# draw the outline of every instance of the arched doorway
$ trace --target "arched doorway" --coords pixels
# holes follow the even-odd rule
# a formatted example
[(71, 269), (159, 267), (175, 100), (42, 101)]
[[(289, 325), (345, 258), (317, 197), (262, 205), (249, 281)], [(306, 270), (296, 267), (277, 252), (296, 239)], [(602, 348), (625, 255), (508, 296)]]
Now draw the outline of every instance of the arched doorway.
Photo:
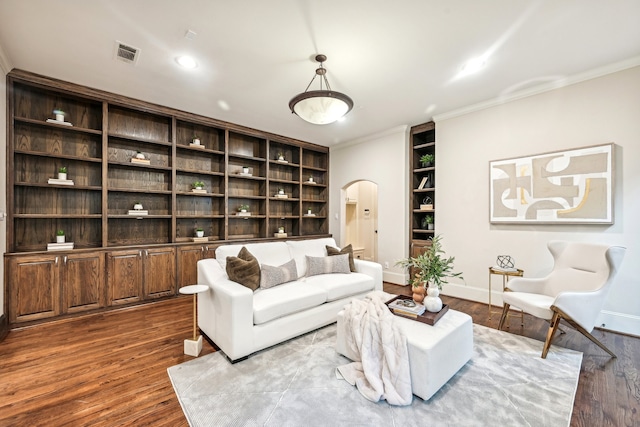
[(370, 181), (360, 180), (346, 185), (342, 190), (342, 216), (343, 220), (342, 229), (342, 247), (351, 243), (354, 251), (354, 257), (370, 261), (377, 262), (378, 252), (377, 230), (378, 224), (378, 185)]

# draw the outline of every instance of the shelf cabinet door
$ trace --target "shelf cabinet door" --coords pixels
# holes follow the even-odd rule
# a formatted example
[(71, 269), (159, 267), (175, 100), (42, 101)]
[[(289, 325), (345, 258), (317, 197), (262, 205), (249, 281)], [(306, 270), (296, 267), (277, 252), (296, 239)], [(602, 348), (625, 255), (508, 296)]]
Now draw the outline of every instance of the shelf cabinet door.
[(61, 255), (40, 255), (38, 256), (28, 256), (11, 258), (9, 262), (9, 290), (9, 319), (11, 323), (35, 320), (56, 316), (60, 314), (60, 269)]
[(107, 255), (108, 259), (107, 271), (108, 273), (108, 305), (117, 305), (140, 301), (142, 297), (143, 269), (142, 250), (124, 250), (111, 252)]
[(190, 285), (197, 284), (197, 262), (203, 259), (215, 257), (215, 250), (213, 247), (204, 245), (198, 245), (196, 246), (184, 246), (178, 248), (178, 266), (179, 274), (178, 287), (182, 287)]
[(172, 295), (176, 294), (176, 269), (175, 250), (172, 246), (168, 248), (149, 249), (144, 251), (144, 294), (145, 298), (155, 298)]
[(104, 253), (94, 253), (72, 254), (63, 257), (62, 280), (64, 290), (63, 293), (63, 309), (65, 313), (71, 313), (104, 307), (106, 305), (104, 270)]

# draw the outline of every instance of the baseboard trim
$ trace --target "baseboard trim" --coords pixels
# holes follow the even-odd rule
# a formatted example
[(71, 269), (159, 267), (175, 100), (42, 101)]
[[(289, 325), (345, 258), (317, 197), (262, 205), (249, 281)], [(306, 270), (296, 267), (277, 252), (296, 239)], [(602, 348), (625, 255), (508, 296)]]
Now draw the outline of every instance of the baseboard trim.
[(383, 269), (383, 281), (386, 282), (398, 285), (407, 285), (406, 275), (402, 273), (398, 273), (390, 271), (384, 271)]
[(3, 314), (1, 315), (0, 316), (0, 341), (1, 343), (8, 334), (9, 330), (9, 328), (8, 317), (4, 314)]
[[(617, 333), (621, 333), (627, 335), (640, 337), (640, 316), (631, 315), (607, 310), (602, 310), (598, 318), (596, 325), (597, 328)], [(443, 285), (443, 289), (442, 294), (449, 296), (477, 302), (488, 304), (489, 296), (488, 289), (479, 288), (456, 284), (449, 283)], [(502, 291), (492, 289), (492, 306), (501, 308), (503, 304), (502, 297)]]

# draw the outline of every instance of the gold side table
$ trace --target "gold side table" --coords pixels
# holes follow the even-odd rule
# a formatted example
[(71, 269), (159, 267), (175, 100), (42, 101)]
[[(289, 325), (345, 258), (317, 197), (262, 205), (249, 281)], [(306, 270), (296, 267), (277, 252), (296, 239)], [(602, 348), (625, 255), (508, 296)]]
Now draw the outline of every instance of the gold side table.
[(197, 294), (208, 291), (209, 287), (205, 285), (196, 284), (182, 287), (179, 289), (179, 293), (188, 295), (193, 294), (193, 339), (184, 339), (184, 354), (196, 357), (200, 354), (203, 345), (202, 336), (197, 336)]
[[(498, 268), (491, 266), (489, 269), (489, 320), (491, 320), (492, 313), (501, 314), (501, 312), (494, 312), (492, 309), (492, 275), (497, 275), (502, 276), (502, 288), (503, 293), (510, 277), (523, 277), (524, 272), (522, 269), (510, 270), (502, 270)], [(524, 327), (524, 313), (525, 312), (521, 311), (521, 323)]]

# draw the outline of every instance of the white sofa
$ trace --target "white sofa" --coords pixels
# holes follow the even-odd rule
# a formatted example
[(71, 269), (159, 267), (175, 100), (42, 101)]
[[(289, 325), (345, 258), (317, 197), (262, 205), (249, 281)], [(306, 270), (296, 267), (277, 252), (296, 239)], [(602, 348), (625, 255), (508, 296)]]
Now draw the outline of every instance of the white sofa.
[[(231, 361), (235, 363), (255, 352), (337, 321), (337, 314), (352, 298), (361, 298), (373, 290), (382, 290), (382, 267), (377, 263), (355, 259), (356, 272), (348, 274), (325, 274), (306, 277), (306, 256), (320, 257), (327, 256), (326, 245), (337, 247), (334, 238), (282, 241), (258, 243), (225, 245), (216, 248), (216, 259), (205, 259), (198, 262), (198, 283), (209, 286), (209, 291), (198, 295), (198, 323), (200, 330), (222, 350)], [(236, 256), (244, 245), (261, 264), (279, 266), (294, 258), (299, 279), (267, 289), (252, 290), (229, 279), (226, 272), (226, 257)]]

